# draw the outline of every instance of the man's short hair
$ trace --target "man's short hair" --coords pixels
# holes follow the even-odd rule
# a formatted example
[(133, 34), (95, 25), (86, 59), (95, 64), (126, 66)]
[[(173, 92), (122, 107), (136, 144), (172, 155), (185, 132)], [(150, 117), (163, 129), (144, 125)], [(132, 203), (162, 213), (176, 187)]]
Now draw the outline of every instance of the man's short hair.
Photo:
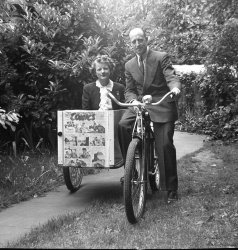
[(138, 32), (142, 33), (145, 38), (147, 38), (145, 30), (142, 28), (137, 27), (132, 29), (131, 30), (129, 33), (129, 37), (134, 33)]

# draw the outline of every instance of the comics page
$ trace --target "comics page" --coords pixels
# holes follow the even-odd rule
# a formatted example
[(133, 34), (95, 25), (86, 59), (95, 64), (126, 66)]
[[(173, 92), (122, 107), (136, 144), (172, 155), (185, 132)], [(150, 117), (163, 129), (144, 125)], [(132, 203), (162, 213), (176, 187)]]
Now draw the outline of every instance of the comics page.
[(108, 118), (107, 112), (101, 111), (87, 111), (80, 110), (76, 111), (63, 111), (64, 147), (64, 166), (75, 166), (79, 165), (82, 167), (105, 167), (106, 163), (107, 156), (106, 143), (106, 134), (107, 130)]

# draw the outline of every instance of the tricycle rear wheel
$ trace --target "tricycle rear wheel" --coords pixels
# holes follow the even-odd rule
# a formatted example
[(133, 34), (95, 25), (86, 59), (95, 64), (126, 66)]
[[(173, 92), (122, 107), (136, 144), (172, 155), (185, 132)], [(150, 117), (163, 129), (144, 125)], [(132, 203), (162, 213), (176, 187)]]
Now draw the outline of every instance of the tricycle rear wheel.
[(83, 176), (83, 172), (82, 168), (78, 167), (70, 167), (64, 166), (63, 169), (63, 174), (65, 182), (65, 183), (67, 187), (72, 193), (77, 191), (80, 187), (82, 180)]

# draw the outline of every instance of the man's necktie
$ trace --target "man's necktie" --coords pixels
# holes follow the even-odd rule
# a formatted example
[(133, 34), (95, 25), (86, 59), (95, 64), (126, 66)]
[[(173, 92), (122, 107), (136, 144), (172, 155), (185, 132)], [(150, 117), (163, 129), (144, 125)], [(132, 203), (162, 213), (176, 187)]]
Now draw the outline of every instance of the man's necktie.
[(143, 58), (141, 55), (139, 58), (140, 65), (139, 65), (142, 73), (143, 73), (144, 76), (144, 67)]

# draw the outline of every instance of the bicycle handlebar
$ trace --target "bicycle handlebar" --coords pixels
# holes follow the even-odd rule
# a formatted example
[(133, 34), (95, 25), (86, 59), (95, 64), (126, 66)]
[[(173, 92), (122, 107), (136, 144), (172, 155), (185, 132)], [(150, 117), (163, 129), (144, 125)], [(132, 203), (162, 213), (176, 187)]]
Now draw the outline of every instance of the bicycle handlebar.
[(136, 104), (130, 103), (123, 103), (117, 100), (112, 93), (108, 91), (108, 96), (116, 103), (120, 106), (123, 107), (127, 107), (142, 106), (140, 107), (151, 106), (151, 105), (154, 106), (159, 105), (166, 97), (172, 94), (173, 95), (175, 94), (171, 91), (165, 94), (158, 102), (152, 103), (145, 103), (141, 102)]

